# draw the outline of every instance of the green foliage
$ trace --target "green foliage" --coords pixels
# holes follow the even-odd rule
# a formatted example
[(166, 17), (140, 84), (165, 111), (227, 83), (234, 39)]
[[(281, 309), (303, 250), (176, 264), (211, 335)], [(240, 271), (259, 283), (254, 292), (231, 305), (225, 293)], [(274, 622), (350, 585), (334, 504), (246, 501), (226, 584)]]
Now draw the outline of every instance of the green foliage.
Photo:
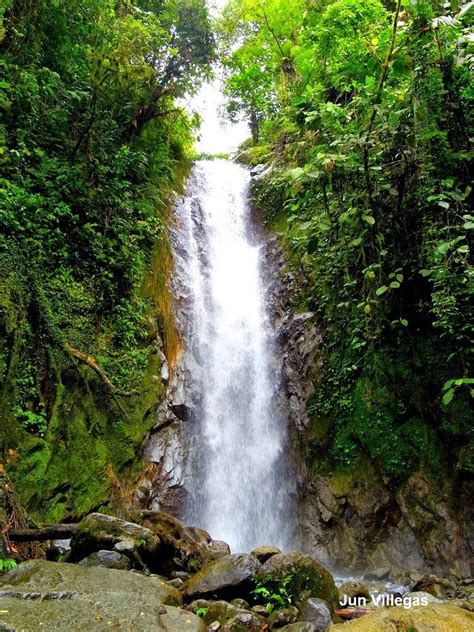
[(201, 568), (202, 564), (202, 563), (201, 559), (197, 556), (191, 556), (188, 561), (188, 567), (191, 572), (196, 572)]
[[(390, 11), (381, 1), (328, 0), (310, 5), (279, 0), (232, 0), (221, 25), (230, 110), (237, 108), (251, 119), (250, 95), (258, 95), (259, 134), (242, 148), (241, 160), (272, 165), (267, 176), (253, 183), (253, 197), (271, 227), (280, 233), (292, 268), (303, 288), (298, 300), (305, 310), (315, 312), (323, 331), (322, 372), (308, 410), (315, 419), (333, 420), (327, 446), (331, 459), (343, 467), (352, 467), (363, 450), (393, 478), (401, 479), (425, 462), (437, 474), (447, 465), (442, 454), (455, 463), (460, 448), (473, 436), (465, 422), (469, 409), (469, 371), (473, 347), (470, 305), (473, 281), (469, 257), (473, 223), (470, 173), (472, 126), (472, 7), (452, 8), (426, 1), (393, 3)], [(308, 448), (320, 464), (328, 459), (317, 459), (318, 449)], [(257, 74), (265, 70), (265, 81)]]
[(13, 559), (9, 558), (0, 557), (0, 573), (3, 573), (8, 571), (16, 567), (17, 566), (17, 562)]
[(275, 609), (285, 608), (291, 605), (293, 600), (293, 596), (291, 592), (291, 586), (293, 579), (292, 573), (287, 575), (281, 580), (276, 577), (271, 572), (253, 579), (255, 587), (251, 592), (256, 601), (264, 604), (269, 614)]
[(196, 615), (201, 618), (203, 618), (207, 615), (209, 608), (205, 607), (201, 607), (196, 610)]

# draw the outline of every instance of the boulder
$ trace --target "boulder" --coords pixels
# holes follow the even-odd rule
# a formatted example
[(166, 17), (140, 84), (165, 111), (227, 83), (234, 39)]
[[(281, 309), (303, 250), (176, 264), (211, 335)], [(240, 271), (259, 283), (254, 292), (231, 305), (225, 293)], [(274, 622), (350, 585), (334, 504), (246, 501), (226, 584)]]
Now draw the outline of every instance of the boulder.
[(210, 540), (208, 543), (208, 547), (210, 552), (214, 559), (230, 554), (231, 552), (230, 546), (225, 542), (218, 540)]
[(414, 583), (412, 590), (415, 591), (421, 591), (429, 593), (439, 599), (445, 599), (453, 595), (456, 590), (456, 583), (448, 579), (431, 575), (425, 575)]
[(474, 629), (474, 614), (450, 604), (429, 604), (431, 605), (406, 608), (400, 606), (384, 609), (379, 609), (374, 612), (359, 619), (355, 619), (340, 625), (334, 625), (329, 628), (329, 632), (387, 632), (416, 630), (418, 632), (466, 632)]
[(140, 525), (111, 516), (94, 512), (81, 521), (77, 530), (71, 539), (71, 550), (66, 559), (70, 562), (78, 562), (93, 553), (104, 550), (113, 550), (126, 555), (134, 566), (142, 569), (147, 566), (152, 570), (157, 570), (157, 563), (160, 559), (160, 553), (161, 541), (151, 530)]
[(46, 551), (46, 559), (53, 561), (57, 561), (64, 558), (65, 554), (67, 554), (70, 550), (70, 539), (58, 539), (52, 540)]
[(143, 522), (139, 524), (100, 513), (89, 514), (80, 524), (71, 541), (71, 550), (66, 559), (72, 562), (78, 562), (89, 555), (100, 550), (112, 550), (125, 555), (129, 558), (133, 567), (168, 576), (174, 571), (196, 571), (204, 564), (228, 553), (230, 547), (222, 542), (214, 542), (209, 534), (203, 530), (186, 526), (177, 519), (164, 513), (155, 511), (140, 512), (137, 518)]
[(182, 604), (182, 597), (179, 591), (157, 577), (148, 577), (134, 572), (105, 568), (97, 566), (86, 568), (72, 564), (51, 562), (43, 560), (30, 560), (19, 565), (0, 578), (0, 588), (3, 594), (10, 591), (20, 595), (35, 593), (41, 595), (54, 595), (58, 593), (67, 594), (72, 593), (101, 600), (105, 604), (110, 595), (113, 599), (121, 592), (124, 596), (144, 593), (148, 591), (152, 592), (155, 599), (161, 603), (175, 606)]
[(249, 604), (245, 599), (239, 598), (234, 598), (236, 599), (232, 599), (230, 603), (242, 609), (249, 609)]
[(246, 596), (252, 589), (252, 580), (263, 567), (254, 556), (242, 554), (227, 555), (207, 564), (186, 582), (184, 589), (185, 596), (192, 598), (211, 596), (218, 598), (234, 598), (241, 595)]
[(271, 557), (263, 565), (259, 574), (263, 576), (268, 575), (282, 580), (290, 574), (292, 578), (287, 590), (292, 596), (297, 607), (310, 597), (318, 597), (326, 602), (331, 612), (338, 606), (339, 600), (338, 592), (331, 573), (321, 564), (309, 555), (296, 552), (278, 554)]
[(161, 541), (163, 545), (161, 553), (162, 565), (162, 571), (165, 575), (178, 567), (182, 570), (194, 572), (210, 562), (230, 554), (230, 548), (225, 542), (212, 540), (211, 536), (205, 530), (186, 526), (176, 518), (165, 513), (156, 511), (141, 512), (144, 527), (149, 528)]
[(88, 567), (97, 566), (120, 570), (130, 570), (131, 564), (129, 558), (115, 551), (101, 550), (96, 553), (91, 554), (79, 562), (79, 566)]
[(305, 601), (300, 608), (299, 617), (303, 622), (311, 623), (317, 632), (325, 632), (332, 624), (331, 614), (327, 605), (326, 602), (321, 599), (312, 597)]
[(281, 632), (316, 632), (316, 628), (310, 623), (306, 622), (298, 622), (288, 625), (281, 629)]
[(0, 598), (0, 630), (25, 631), (42, 630), (60, 632), (81, 632), (85, 631), (102, 632), (113, 630), (124, 630), (146, 632), (206, 632), (206, 626), (197, 616), (175, 607), (168, 606), (164, 607), (156, 603), (136, 601), (130, 605), (134, 600), (131, 592), (126, 601), (122, 599), (106, 605), (84, 601), (80, 597), (73, 600), (45, 600), (9, 598)]
[(412, 600), (424, 600), (427, 604), (434, 603), (442, 603), (442, 600), (439, 599), (435, 597), (431, 594), (426, 592), (420, 591), (416, 591), (409, 593), (406, 597), (411, 599)]
[(262, 605), (258, 604), (251, 608), (251, 611), (258, 615), (262, 617), (267, 618), (269, 617), (269, 613), (266, 607)]
[(223, 600), (211, 601), (199, 599), (194, 601), (185, 608), (194, 614), (199, 613), (203, 621), (208, 625), (216, 621), (222, 625), (237, 615), (246, 611), (243, 609), (233, 605)]
[(296, 622), (298, 615), (298, 610), (294, 607), (290, 607), (277, 610), (271, 613), (269, 620), (270, 625), (271, 629), (283, 628), (283, 627), (292, 623)]
[(276, 547), (272, 546), (261, 546), (252, 550), (250, 554), (257, 558), (263, 565), (268, 559), (274, 555), (281, 553), (281, 550)]
[(168, 585), (172, 586), (180, 590), (183, 588), (184, 584), (185, 583), (183, 579), (177, 578), (175, 578), (168, 581)]
[(21, 564), (0, 578), (0, 629), (17, 630), (54, 630), (60, 632), (72, 632), (86, 630), (100, 631), (113, 629), (136, 630), (143, 632), (205, 632), (205, 625), (196, 615), (173, 606), (180, 605), (180, 593), (155, 577), (147, 577), (137, 573), (98, 567), (85, 568), (78, 565), (37, 560), (31, 560)]
[(223, 632), (263, 632), (263, 630), (268, 629), (268, 625), (266, 625), (266, 621), (254, 613), (248, 612), (244, 612), (237, 615), (225, 623), (225, 625), (221, 628)]
[(338, 591), (340, 600), (345, 596), (346, 597), (352, 599), (352, 598), (363, 597), (369, 604), (371, 597), (368, 589), (363, 583), (356, 581), (347, 581), (342, 584), (338, 587)]

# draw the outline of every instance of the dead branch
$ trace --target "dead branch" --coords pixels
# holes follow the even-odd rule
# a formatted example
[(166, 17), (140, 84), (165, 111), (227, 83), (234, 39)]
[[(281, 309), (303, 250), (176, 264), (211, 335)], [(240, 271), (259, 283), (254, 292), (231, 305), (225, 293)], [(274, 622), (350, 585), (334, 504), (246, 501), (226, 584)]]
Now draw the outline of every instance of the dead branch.
[(16, 529), (8, 532), (8, 536), (11, 541), (20, 542), (24, 542), (41, 541), (59, 539), (69, 539), (76, 531), (79, 525), (75, 522), (70, 524), (58, 524), (46, 525), (41, 527), (28, 529)]
[(113, 394), (128, 397), (141, 394), (141, 391), (136, 390), (128, 391), (124, 391), (119, 389), (114, 385), (100, 365), (92, 356), (83, 353), (77, 349), (66, 343), (64, 346), (65, 350), (67, 351), (74, 357), (88, 365), (100, 378)]

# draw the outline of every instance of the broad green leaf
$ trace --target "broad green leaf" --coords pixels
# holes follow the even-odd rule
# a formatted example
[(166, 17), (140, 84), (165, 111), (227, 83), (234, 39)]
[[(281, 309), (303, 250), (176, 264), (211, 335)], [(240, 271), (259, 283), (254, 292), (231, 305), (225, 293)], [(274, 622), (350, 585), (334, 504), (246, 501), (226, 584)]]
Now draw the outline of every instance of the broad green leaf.
[(454, 389), (450, 388), (452, 389), (447, 390), (443, 396), (442, 399), (443, 404), (446, 406), (452, 401), (454, 394)]
[(380, 296), (387, 292), (388, 291), (388, 287), (384, 285), (384, 286), (379, 287), (376, 291), (376, 295), (379, 296)]
[(375, 224), (375, 220), (373, 216), (367, 215), (362, 215), (362, 219), (370, 225), (374, 225)]

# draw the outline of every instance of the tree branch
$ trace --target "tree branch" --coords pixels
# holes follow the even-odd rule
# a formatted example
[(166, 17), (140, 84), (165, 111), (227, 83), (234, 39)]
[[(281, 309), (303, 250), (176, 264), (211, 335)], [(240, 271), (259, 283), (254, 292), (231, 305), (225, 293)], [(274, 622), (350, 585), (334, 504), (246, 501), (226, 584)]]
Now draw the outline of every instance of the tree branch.
[(83, 353), (77, 349), (66, 343), (63, 348), (74, 357), (88, 365), (95, 372), (114, 395), (119, 395), (129, 397), (140, 394), (142, 392), (137, 390), (127, 391), (120, 390), (113, 384), (97, 361), (92, 356)]
[(287, 57), (286, 56), (275, 33), (273, 29), (270, 25), (266, 12), (264, 7), (262, 5), (262, 9), (264, 18), (266, 25), (276, 44), (282, 56), (283, 57)]
[(396, 8), (392, 26), (392, 33), (390, 45), (386, 58), (382, 66), (382, 70), (377, 87), (375, 98), (374, 106), (371, 113), (367, 130), (363, 156), (364, 162), (364, 169), (369, 196), (372, 197), (372, 186), (369, 169), (369, 144), (377, 113), (377, 107), (381, 100), (383, 87), (388, 74), (388, 70), (393, 57), (397, 33), (398, 27), (398, 22), (401, 6), (401, 0), (397, 0)]

